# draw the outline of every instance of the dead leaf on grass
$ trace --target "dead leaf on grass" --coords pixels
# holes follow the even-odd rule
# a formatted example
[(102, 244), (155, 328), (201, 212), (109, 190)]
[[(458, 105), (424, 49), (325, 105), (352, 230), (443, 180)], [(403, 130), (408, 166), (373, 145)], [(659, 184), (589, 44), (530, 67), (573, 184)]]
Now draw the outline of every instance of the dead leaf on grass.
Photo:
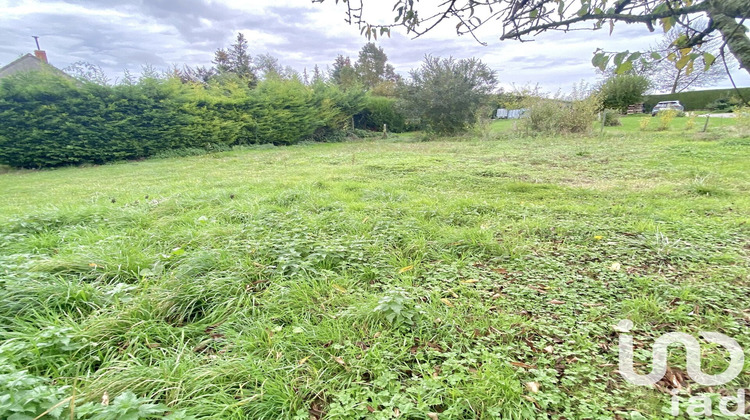
[(404, 273), (413, 269), (414, 267), (413, 265), (409, 265), (409, 266), (404, 267), (399, 270), (398, 273), (400, 274)]
[(446, 298), (442, 298), (440, 299), (446, 306), (450, 307), (454, 307), (454, 306), (450, 301), (450, 300)]
[(521, 362), (510, 362), (511, 365), (518, 367), (522, 367), (527, 369), (531, 369), (535, 368), (534, 366)]
[(528, 390), (533, 393), (537, 393), (539, 392), (540, 384), (537, 382), (526, 382), (525, 385)]

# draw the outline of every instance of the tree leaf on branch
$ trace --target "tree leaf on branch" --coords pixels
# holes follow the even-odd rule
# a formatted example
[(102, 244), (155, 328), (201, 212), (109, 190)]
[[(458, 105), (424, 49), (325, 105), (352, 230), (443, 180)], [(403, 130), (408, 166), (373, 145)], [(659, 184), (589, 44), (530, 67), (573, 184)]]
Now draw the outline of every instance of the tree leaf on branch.
[(686, 67), (686, 71), (685, 72), (687, 76), (691, 75), (694, 69), (694, 59), (691, 59), (688, 63)]
[(623, 62), (625, 58), (629, 53), (629, 51), (623, 51), (625, 52), (621, 52), (615, 55), (614, 62), (615, 65), (619, 67)]
[(686, 55), (682, 57), (675, 63), (675, 66), (679, 69), (684, 69), (685, 67), (691, 59), (692, 58), (688, 55)]
[(705, 64), (704, 71), (708, 71), (711, 66), (713, 65), (716, 60), (716, 57), (712, 54), (708, 52), (704, 52), (703, 55), (703, 59)]
[(617, 67), (616, 72), (619, 76), (626, 73), (633, 69), (633, 65), (632, 61), (625, 61)]
[(598, 68), (603, 71), (607, 66), (609, 62), (610, 58), (609, 56), (602, 52), (598, 52), (600, 53), (595, 54), (592, 60), (592, 65)]

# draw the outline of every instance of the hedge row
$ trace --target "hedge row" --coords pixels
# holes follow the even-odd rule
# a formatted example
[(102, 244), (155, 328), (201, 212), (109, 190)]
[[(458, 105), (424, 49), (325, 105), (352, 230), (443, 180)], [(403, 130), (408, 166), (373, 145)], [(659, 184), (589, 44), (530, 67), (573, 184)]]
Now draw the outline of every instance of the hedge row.
[[(644, 101), (645, 110), (650, 111), (659, 101), (679, 100), (684, 106), (686, 111), (701, 110), (707, 109), (707, 106), (718, 99), (725, 98), (730, 98), (738, 94), (734, 89), (715, 89), (713, 90), (708, 90), (684, 92), (674, 94), (652, 95), (645, 96)], [(739, 88), (741, 94), (746, 98), (750, 98), (750, 88)]]
[(396, 133), (403, 132), (412, 127), (407, 127), (405, 116), (400, 111), (397, 106), (397, 100), (391, 98), (375, 96), (367, 96), (363, 110), (354, 116), (355, 127), (368, 130), (378, 131), (382, 131), (384, 123), (387, 127), (387, 130)]
[(4, 79), (0, 83), (0, 163), (16, 167), (34, 168), (86, 163), (100, 164), (117, 160), (141, 158), (169, 150), (185, 148), (210, 148), (214, 145), (228, 146), (259, 143), (293, 144), (307, 138), (322, 138), (328, 133), (342, 128), (350, 118), (364, 108), (364, 94), (356, 92), (344, 92), (335, 86), (322, 84), (310, 88), (296, 81), (269, 80), (250, 90), (239, 81), (228, 80), (211, 87), (185, 85), (174, 79), (163, 80), (147, 79), (133, 85), (103, 86), (79, 82), (42, 72), (31, 72)]

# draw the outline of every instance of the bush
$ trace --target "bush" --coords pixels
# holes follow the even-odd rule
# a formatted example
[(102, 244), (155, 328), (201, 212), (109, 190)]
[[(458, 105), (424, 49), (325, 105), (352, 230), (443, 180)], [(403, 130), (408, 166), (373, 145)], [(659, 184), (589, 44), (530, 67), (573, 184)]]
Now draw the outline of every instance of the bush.
[(615, 109), (621, 112), (627, 111), (628, 106), (634, 104), (641, 102), (644, 94), (650, 86), (650, 82), (646, 77), (635, 75), (619, 75), (610, 78), (604, 82), (600, 88), (600, 94), (605, 108)]
[(675, 110), (671, 109), (666, 109), (658, 113), (659, 121), (659, 125), (658, 130), (663, 131), (668, 130), (670, 125), (674, 118), (678, 116), (679, 112)]
[(724, 112), (733, 112), (734, 106), (730, 101), (729, 97), (723, 97), (725, 98), (720, 98), (706, 105), (706, 109), (713, 111)]
[(649, 117), (644, 117), (639, 119), (639, 127), (640, 131), (647, 131), (648, 128), (652, 119)]
[(494, 89), (497, 82), (494, 72), (487, 65), (476, 59), (456, 60), (452, 58), (443, 59), (427, 56), (421, 67), (411, 71), (411, 82), (403, 92), (408, 118), (419, 121), (429, 130), (441, 134), (454, 134), (465, 130), (476, 121), (476, 114)]
[(362, 129), (381, 131), (385, 123), (389, 132), (401, 132), (406, 131), (406, 122), (405, 117), (399, 110), (395, 99), (377, 96), (367, 96), (364, 102), (364, 109), (354, 116), (355, 127)]
[(693, 130), (695, 127), (696, 120), (696, 116), (694, 115), (687, 120), (685, 126), (685, 130), (688, 131)]
[(527, 100), (526, 111), (521, 122), (521, 126), (528, 131), (538, 133), (584, 134), (590, 132), (593, 128), (593, 123), (597, 118), (597, 113), (601, 104), (597, 96), (592, 95), (584, 99), (578, 99), (570, 101), (566, 101), (559, 99), (551, 99), (539, 98)]
[(616, 110), (609, 109), (605, 109), (603, 112), (604, 118), (604, 126), (621, 126), (622, 124), (620, 120), (620, 112)]

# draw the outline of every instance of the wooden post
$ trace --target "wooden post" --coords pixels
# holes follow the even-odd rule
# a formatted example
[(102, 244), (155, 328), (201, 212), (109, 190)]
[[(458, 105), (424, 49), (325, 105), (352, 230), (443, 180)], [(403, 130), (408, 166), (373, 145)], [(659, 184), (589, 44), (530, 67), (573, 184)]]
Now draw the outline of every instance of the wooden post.
[(708, 125), (709, 123), (710, 115), (707, 115), (706, 117), (706, 121), (704, 125), (703, 132), (706, 132), (707, 130)]
[(388, 134), (387, 133), (387, 124), (383, 124), (383, 138), (387, 138)]

